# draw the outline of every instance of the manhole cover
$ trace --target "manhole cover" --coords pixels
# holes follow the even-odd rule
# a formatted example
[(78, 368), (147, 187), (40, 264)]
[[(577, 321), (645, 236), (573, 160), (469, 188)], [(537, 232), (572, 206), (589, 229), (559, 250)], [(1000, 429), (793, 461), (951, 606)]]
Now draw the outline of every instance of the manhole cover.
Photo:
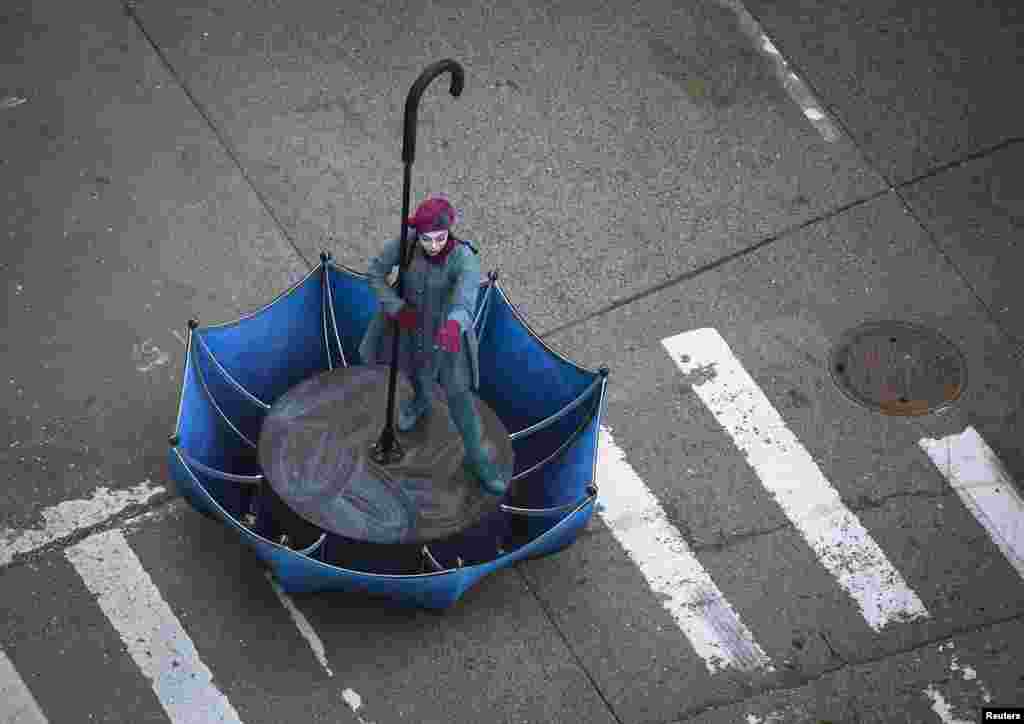
[(885, 321), (864, 324), (845, 333), (833, 350), (830, 360), (831, 376), (842, 392), (854, 402), (889, 415), (915, 416), (936, 412), (953, 404), (961, 395), (966, 383), (966, 366), (962, 354), (951, 341), (936, 331), (907, 322)]

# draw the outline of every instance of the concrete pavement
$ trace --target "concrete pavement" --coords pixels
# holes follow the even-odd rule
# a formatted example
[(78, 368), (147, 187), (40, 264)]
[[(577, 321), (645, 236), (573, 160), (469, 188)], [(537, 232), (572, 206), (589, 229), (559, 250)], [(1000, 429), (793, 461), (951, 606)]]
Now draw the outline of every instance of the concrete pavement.
[[(6, 293), (2, 396), (8, 420), (0, 440), (0, 545), (13, 547), (27, 529), (50, 525), (43, 512), (106, 488), (166, 485), (164, 458), (177, 407), (186, 318), (223, 322), (257, 308), (301, 278), (322, 248), (358, 270), (382, 240), (399, 230), (401, 108), (412, 80), (430, 61), (452, 56), (467, 69), (466, 90), (458, 100), (433, 85), (422, 101), (413, 194), (444, 190), (465, 210), (464, 236), (474, 240), (530, 323), (570, 359), (612, 369), (607, 424), (628, 463), (773, 664), (753, 671), (708, 667), (609, 522), (597, 520), (575, 546), (553, 558), (525, 563), (485, 581), (444, 617), (388, 610), (353, 596), (307, 596), (294, 601), (323, 642), (328, 675), (248, 553), (230, 536), (165, 493), (145, 496), (19, 552), (0, 572), (0, 646), (48, 721), (177, 721), (66, 551), (93, 532), (119, 528), (144, 509), (157, 513), (127, 525), (125, 539), (241, 721), (792, 722), (971, 722), (984, 702), (1024, 706), (1019, 667), (1024, 581), (917, 444), (975, 427), (1017, 482), (1024, 480), (1024, 330), (1016, 269), (1022, 267), (1024, 108), (1006, 86), (1020, 68), (1024, 20), (1010, 1), (972, 9), (860, 3), (635, 4), (530, 3), (512, 8), (498, 4), (377, 2), (342, 8), (313, 2), (136, 3), (133, 15), (107, 0), (69, 6), (50, 0), (21, 0), (4, 9), (0, 35), (0, 185), (7, 203), (0, 266)], [(661, 345), (667, 337), (698, 328), (715, 328), (929, 613), (875, 631), (820, 561)], [(943, 415), (895, 419), (854, 406), (832, 385), (827, 354), (842, 332), (870, 318), (915, 320), (948, 335), (966, 355), (970, 380), (961, 402)], [(840, 135), (825, 137), (777, 74), (778, 65), (750, 29), (754, 20), (820, 103)]]

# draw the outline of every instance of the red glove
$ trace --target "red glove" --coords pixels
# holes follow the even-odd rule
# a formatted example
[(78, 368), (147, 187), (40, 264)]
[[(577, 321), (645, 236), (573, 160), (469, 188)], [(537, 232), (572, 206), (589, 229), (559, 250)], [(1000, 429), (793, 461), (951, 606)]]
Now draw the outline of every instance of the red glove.
[(406, 303), (396, 315), (386, 314), (387, 318), (392, 321), (397, 320), (401, 328), (411, 331), (416, 329), (417, 323), (417, 313), (414, 306)]
[(455, 320), (448, 320), (438, 332), (436, 337), (436, 341), (441, 348), (450, 353), (458, 353), (460, 349), (461, 326), (459, 322)]

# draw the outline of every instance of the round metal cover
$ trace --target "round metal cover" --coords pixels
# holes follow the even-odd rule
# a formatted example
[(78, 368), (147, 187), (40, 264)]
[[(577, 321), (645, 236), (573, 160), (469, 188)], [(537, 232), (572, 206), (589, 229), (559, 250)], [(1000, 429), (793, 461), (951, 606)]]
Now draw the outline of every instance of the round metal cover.
[(845, 333), (832, 352), (830, 360), (831, 375), (840, 390), (854, 402), (888, 415), (917, 416), (939, 411), (953, 404), (961, 395), (966, 384), (966, 365), (962, 353), (949, 339), (935, 331), (912, 323), (897, 321), (866, 323)]

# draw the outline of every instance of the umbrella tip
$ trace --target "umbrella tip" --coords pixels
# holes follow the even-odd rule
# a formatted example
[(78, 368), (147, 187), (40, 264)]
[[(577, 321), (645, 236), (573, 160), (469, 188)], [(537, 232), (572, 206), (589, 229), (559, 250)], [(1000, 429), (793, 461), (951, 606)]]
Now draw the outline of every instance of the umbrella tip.
[(188, 328), (191, 330), (195, 330), (199, 325), (199, 324), (198, 320), (194, 319), (189, 319), (188, 322)]
[(497, 280), (498, 279), (499, 273), (497, 269), (494, 269), (488, 273), (488, 277), (491, 282), (493, 282)]
[(608, 367), (606, 366), (601, 366), (598, 371), (599, 373), (602, 377), (606, 377), (608, 376), (610, 371)]
[(169, 444), (173, 447), (177, 447), (180, 442), (180, 437), (176, 434), (171, 434), (168, 438)]
[(320, 259), (322, 263), (326, 263), (331, 257), (330, 253), (325, 251), (321, 251), (320, 255)]

